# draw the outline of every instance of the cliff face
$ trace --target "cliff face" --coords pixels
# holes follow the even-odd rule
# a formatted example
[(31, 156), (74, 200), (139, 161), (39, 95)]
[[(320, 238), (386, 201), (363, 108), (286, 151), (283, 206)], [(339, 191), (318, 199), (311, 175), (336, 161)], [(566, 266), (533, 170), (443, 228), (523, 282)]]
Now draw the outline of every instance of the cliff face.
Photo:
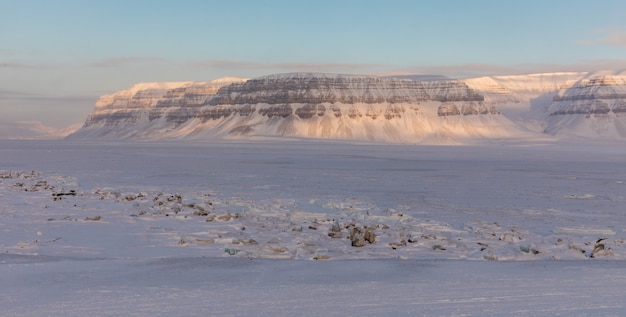
[(547, 132), (553, 134), (564, 133), (587, 137), (599, 136), (605, 138), (626, 138), (626, 73), (595, 73), (588, 76), (568, 87), (564, 87), (553, 97), (553, 101), (547, 109), (549, 114)]
[(82, 128), (73, 137), (86, 136), (152, 138), (186, 138), (219, 137), (239, 135), (290, 136), (302, 137), (350, 139), (398, 142), (427, 142), (439, 143), (436, 139), (449, 141), (464, 138), (508, 137), (517, 130), (495, 107), (484, 103), (484, 97), (460, 81), (421, 82), (403, 79), (340, 75), (294, 73), (267, 76), (248, 80), (233, 79), (194, 83), (142, 84), (125, 91), (102, 97)]
[(179, 117), (188, 112), (181, 109), (192, 107), (200, 107), (216, 94), (220, 87), (234, 82), (245, 81), (245, 79), (233, 78), (225, 78), (207, 82), (178, 82), (156, 83), (143, 83), (135, 85), (129, 89), (100, 97), (95, 106), (94, 112), (88, 116), (83, 129), (92, 127), (96, 129), (106, 127), (130, 128), (146, 119), (150, 121), (160, 118), (165, 115), (170, 115), (175, 122), (176, 112)]
[(551, 73), (520, 75), (500, 76), (489, 76), (464, 79), (463, 82), (473, 89), (485, 96), (485, 101), (492, 104), (519, 104), (509, 106), (516, 107), (528, 107), (530, 99), (536, 98), (544, 94), (555, 92), (564, 87), (569, 87), (587, 75), (587, 73), (573, 72), (566, 72), (562, 73)]
[(464, 83), (456, 81), (426, 82), (419, 82), (402, 79), (339, 75), (294, 73), (296, 74), (272, 75), (250, 80), (246, 82), (234, 84), (223, 88), (218, 95), (208, 103), (212, 105), (227, 105), (250, 104), (290, 104), (297, 103), (310, 104), (333, 103), (351, 104), (362, 103), (370, 104), (389, 103), (417, 103), (428, 100), (439, 101), (483, 101), (483, 97), (467, 87)]

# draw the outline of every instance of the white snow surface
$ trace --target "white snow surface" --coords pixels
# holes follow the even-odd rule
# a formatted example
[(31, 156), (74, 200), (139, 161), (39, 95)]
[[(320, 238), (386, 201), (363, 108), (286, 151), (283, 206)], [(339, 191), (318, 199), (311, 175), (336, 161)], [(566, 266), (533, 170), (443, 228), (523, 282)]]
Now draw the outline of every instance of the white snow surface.
[[(161, 86), (144, 85), (101, 98), (82, 129), (71, 135), (72, 138), (137, 139), (143, 140), (248, 138), (256, 136), (275, 136), (366, 141), (387, 143), (456, 144), (472, 143), (476, 141), (506, 139), (540, 139), (545, 137), (518, 127), (494, 108), (484, 104), (481, 97), (460, 81), (417, 82), (407, 79), (385, 78), (365, 76), (315, 73), (292, 73), (263, 76), (249, 81), (233, 79), (234, 83), (216, 95), (217, 89), (229, 81), (211, 82), (215, 90), (199, 90), (199, 94), (191, 93), (190, 85), (203, 85), (187, 83), (170, 84), (170, 89), (166, 90)], [(443, 106), (457, 111), (448, 115), (442, 115), (438, 112)], [(284, 105), (290, 113), (267, 113), (280, 111)], [(209, 104), (217, 99), (225, 103)], [(303, 110), (310, 115), (298, 114)]]
[(449, 316), (620, 316), (626, 308), (626, 219), (624, 215), (626, 184), (625, 149), (612, 143), (579, 145), (564, 143), (515, 143), (475, 146), (413, 146), (276, 138), (256, 138), (245, 141), (161, 142), (0, 141), (0, 316), (185, 316), (400, 315)]
[(106, 95), (100, 97), (95, 106), (94, 113), (98, 113), (104, 109), (116, 109), (151, 108), (155, 107), (157, 103), (163, 99), (168, 91), (173, 89), (182, 88), (211, 87), (217, 88), (232, 83), (246, 81), (246, 78), (228, 77), (224, 77), (215, 80), (203, 82), (193, 82), (189, 81), (183, 82), (161, 82), (139, 83), (132, 86), (131, 88)]
[[(468, 78), (460, 81), (414, 81), (406, 79), (353, 75), (314, 73), (273, 74), (250, 80), (230, 77), (207, 82), (153, 83), (138, 84), (126, 90), (101, 97), (83, 127), (69, 136), (75, 138), (159, 140), (241, 139), (272, 136), (414, 144), (471, 144), (503, 140), (586, 139), (626, 140), (626, 76), (623, 71), (601, 71), (592, 73), (570, 72)], [(609, 109), (607, 113), (600, 113), (604, 108)]]

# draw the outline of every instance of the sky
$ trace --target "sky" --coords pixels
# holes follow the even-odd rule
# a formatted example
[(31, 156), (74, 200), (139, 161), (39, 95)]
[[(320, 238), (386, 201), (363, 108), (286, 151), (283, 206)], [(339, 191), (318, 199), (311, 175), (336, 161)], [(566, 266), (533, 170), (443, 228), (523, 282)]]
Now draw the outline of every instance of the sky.
[(299, 72), (322, 72), (356, 74), (415, 74), (444, 75), (456, 78), (493, 75), (564, 71), (586, 71), (626, 68), (626, 1), (534, 0), (515, 1), (467, 0), (428, 1), (410, 0), (379, 1), (367, 0), (235, 0), (231, 1), (193, 0), (162, 1), (158, 0), (54, 0), (0, 0), (0, 136), (27, 130), (54, 131), (84, 122), (99, 96), (128, 88), (134, 83), (162, 81), (205, 81), (227, 76), (248, 78), (276, 73)]

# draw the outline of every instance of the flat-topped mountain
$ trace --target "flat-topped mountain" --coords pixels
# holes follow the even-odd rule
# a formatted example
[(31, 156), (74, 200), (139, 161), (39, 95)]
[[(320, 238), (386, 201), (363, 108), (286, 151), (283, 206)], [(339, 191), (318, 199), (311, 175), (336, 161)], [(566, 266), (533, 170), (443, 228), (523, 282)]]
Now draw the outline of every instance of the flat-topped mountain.
[(483, 96), (460, 81), (452, 80), (428, 82), (394, 78), (310, 73), (293, 73), (266, 76), (247, 80), (232, 78), (200, 83), (139, 84), (128, 90), (102, 97), (82, 128), (70, 137), (143, 138), (155, 139), (248, 136), (283, 136), (313, 138), (350, 139), (389, 142), (430, 143), (448, 143), (470, 138), (514, 137), (518, 129), (493, 106), (485, 103)]
[(204, 82), (149, 83), (135, 85), (129, 89), (101, 97), (82, 128), (69, 137), (161, 139), (190, 139), (274, 136), (412, 143), (462, 143), (477, 140), (497, 140), (505, 138), (521, 138), (574, 136), (588, 138), (626, 139), (626, 75), (622, 72), (598, 72), (594, 73), (559, 73), (484, 77), (455, 80), (420, 81), (402, 78), (312, 73), (277, 74), (250, 79), (226, 78)]

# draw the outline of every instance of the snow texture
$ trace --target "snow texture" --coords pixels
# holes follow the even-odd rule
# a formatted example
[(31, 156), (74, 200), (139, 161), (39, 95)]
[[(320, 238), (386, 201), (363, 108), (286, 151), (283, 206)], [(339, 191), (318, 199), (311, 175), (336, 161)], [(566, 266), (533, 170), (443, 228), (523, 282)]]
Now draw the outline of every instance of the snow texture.
[(624, 311), (626, 227), (624, 219), (626, 172), (623, 162), (625, 150), (612, 144), (551, 144), (547, 146), (520, 143), (486, 146), (457, 147), (386, 145), (278, 138), (223, 142), (154, 142), (4, 141), (0, 142), (0, 277), (1, 316), (82, 316), (89, 314), (106, 316), (203, 315), (410, 315), (589, 315), (618, 316)]
[(316, 73), (275, 74), (252, 79), (225, 78), (207, 82), (153, 83), (138, 84), (127, 90), (101, 97), (82, 128), (69, 138), (140, 139), (146, 140), (185, 139), (189, 140), (246, 138), (256, 136), (274, 136), (350, 140), (390, 143), (431, 144), (467, 144), (505, 139), (539, 140), (548, 138), (567, 139), (599, 139), (626, 140), (626, 78), (623, 72), (596, 72), (592, 73), (555, 73), (485, 77), (456, 80), (417, 81), (412, 79)]
[(405, 79), (329, 74), (292, 73), (271, 75), (232, 83), (224, 81), (193, 91), (190, 83), (181, 83), (168, 90), (147, 85), (144, 90), (137, 88), (103, 97), (98, 101), (95, 111), (90, 115), (82, 129), (71, 135), (72, 138), (139, 139), (207, 139), (244, 138), (252, 136), (275, 136), (372, 141), (376, 142), (454, 144), (471, 142), (475, 140), (510, 138), (532, 138), (536, 136), (519, 128), (500, 113), (497, 107), (483, 103), (484, 97), (460, 81), (453, 80), (428, 82)]

